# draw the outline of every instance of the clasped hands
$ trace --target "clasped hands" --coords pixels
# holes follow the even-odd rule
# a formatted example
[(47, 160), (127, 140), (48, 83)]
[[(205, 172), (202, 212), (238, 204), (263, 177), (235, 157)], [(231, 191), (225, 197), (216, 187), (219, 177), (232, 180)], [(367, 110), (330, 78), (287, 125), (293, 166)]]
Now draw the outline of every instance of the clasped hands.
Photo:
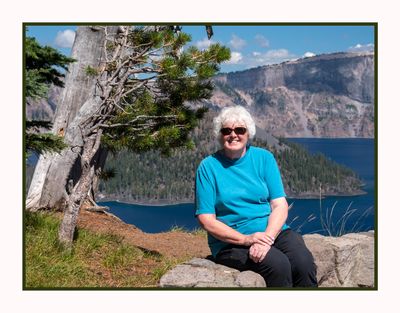
[(249, 256), (255, 263), (259, 263), (260, 262), (265, 258), (267, 254), (274, 242), (274, 239), (266, 234), (265, 232), (257, 232), (248, 236), (248, 240), (246, 241), (246, 245), (250, 246), (249, 252)]

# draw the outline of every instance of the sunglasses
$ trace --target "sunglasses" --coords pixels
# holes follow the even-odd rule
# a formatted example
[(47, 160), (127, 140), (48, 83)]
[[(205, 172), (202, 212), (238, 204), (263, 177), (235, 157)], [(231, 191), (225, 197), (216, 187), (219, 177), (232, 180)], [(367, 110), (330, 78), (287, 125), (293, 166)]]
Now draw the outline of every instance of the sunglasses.
[(244, 135), (246, 132), (248, 130), (244, 127), (235, 127), (234, 129), (230, 128), (221, 128), (220, 133), (225, 136), (229, 135), (234, 131), (236, 135)]

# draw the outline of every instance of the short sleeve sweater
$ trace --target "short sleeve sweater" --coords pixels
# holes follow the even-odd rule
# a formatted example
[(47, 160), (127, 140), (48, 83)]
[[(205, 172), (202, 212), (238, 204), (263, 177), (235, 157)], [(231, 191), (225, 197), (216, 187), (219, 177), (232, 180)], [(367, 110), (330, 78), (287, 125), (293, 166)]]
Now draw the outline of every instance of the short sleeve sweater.
[[(198, 167), (196, 175), (196, 216), (202, 214), (215, 214), (217, 219), (239, 232), (246, 235), (266, 230), (271, 209), (269, 202), (274, 199), (286, 196), (284, 190), (278, 166), (271, 152), (258, 147), (248, 146), (245, 155), (239, 159), (233, 160), (225, 157), (221, 152), (217, 152), (204, 159)], [(214, 256), (227, 244), (208, 234), (208, 243)], [(289, 228), (285, 224), (282, 229)]]

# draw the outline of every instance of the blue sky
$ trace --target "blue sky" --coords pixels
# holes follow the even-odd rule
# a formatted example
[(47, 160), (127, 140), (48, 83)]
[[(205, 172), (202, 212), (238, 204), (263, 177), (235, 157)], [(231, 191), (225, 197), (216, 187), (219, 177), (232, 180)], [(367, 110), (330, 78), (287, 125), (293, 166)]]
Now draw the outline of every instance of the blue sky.
[[(359, 51), (370, 51), (374, 49), (374, 27), (369, 25), (364, 26), (348, 25), (333, 26), (309, 25), (286, 25), (282, 26), (270, 25), (238, 25), (234, 26), (222, 25), (213, 26), (214, 34), (210, 41), (207, 38), (204, 26), (184, 25), (182, 30), (192, 35), (192, 44), (204, 49), (211, 43), (218, 42), (229, 47), (232, 55), (231, 60), (221, 66), (221, 72), (231, 72), (264, 65), (280, 63), (284, 61), (325, 53)], [(28, 36), (36, 37), (41, 44), (53, 46), (69, 56), (74, 37), (75, 26), (58, 26), (28, 26)]]

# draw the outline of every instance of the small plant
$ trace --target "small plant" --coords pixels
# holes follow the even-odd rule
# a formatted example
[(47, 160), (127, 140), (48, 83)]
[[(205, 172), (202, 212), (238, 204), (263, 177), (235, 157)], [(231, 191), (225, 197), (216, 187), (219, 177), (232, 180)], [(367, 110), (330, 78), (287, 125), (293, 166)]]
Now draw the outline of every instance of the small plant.
[(345, 211), (341, 217), (335, 222), (333, 216), (335, 208), (337, 204), (337, 200), (331, 208), (327, 208), (325, 211), (325, 216), (322, 212), (322, 210), (320, 207), (320, 216), (322, 228), (329, 236), (334, 236), (338, 237), (343, 235), (347, 233), (357, 232), (361, 231), (363, 225), (359, 223), (369, 214), (373, 207), (370, 207), (366, 210), (360, 216), (354, 224), (349, 230), (347, 226), (350, 218), (358, 210), (351, 208), (353, 202), (350, 203)]
[(201, 236), (205, 238), (207, 237), (207, 231), (202, 228), (198, 227), (200, 228), (197, 228), (190, 232), (192, 233), (192, 234), (197, 236)]
[(175, 225), (174, 225), (170, 228), (169, 232), (180, 232), (187, 233), (188, 231), (188, 230), (181, 226)]
[[(370, 207), (361, 214), (351, 227), (349, 227), (350, 218), (359, 210), (352, 208), (353, 201), (350, 203), (342, 215), (339, 217), (335, 213), (338, 202), (339, 201), (335, 201), (333, 205), (324, 209), (322, 205), (322, 198), (320, 194), (319, 203), (319, 216), (321, 228), (313, 231), (310, 233), (321, 233), (326, 235), (335, 237), (339, 237), (347, 233), (360, 232), (363, 228), (362, 222), (368, 214), (372, 211), (373, 207)], [(297, 226), (292, 226), (301, 218), (298, 216), (296, 216), (287, 224), (291, 227), (297, 232), (301, 232), (304, 225), (313, 221), (317, 219), (317, 216), (312, 212), (301, 224)], [(289, 209), (293, 206), (293, 202), (289, 207)]]
[(178, 232), (191, 234), (197, 236), (207, 237), (207, 231), (199, 227), (192, 230), (189, 230), (181, 226), (175, 225), (174, 226), (173, 225), (169, 231), (170, 232)]
[[(316, 216), (314, 214), (310, 214), (300, 225), (295, 227), (294, 230), (297, 232), (301, 233), (302, 229), (303, 226), (307, 223), (311, 222), (316, 219)], [(295, 216), (291, 221), (289, 225), (290, 226), (297, 220), (299, 219), (299, 216)]]
[(94, 77), (98, 75), (99, 73), (98, 69), (95, 68), (89, 65), (85, 68), (85, 71), (86, 75), (91, 76), (89, 77)]

